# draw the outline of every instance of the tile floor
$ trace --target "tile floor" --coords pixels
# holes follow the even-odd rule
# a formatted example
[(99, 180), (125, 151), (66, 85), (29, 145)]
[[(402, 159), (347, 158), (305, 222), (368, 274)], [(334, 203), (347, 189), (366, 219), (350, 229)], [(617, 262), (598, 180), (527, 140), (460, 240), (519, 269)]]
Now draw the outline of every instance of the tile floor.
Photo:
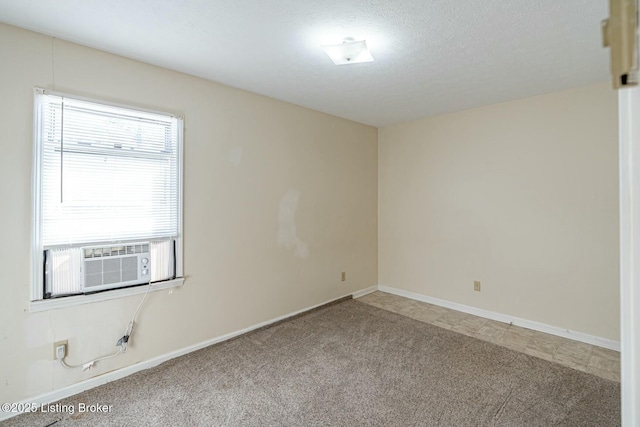
[(587, 372), (614, 381), (620, 382), (620, 368), (619, 353), (615, 351), (504, 323), (495, 321), (418, 301), (382, 292), (377, 291), (359, 298), (359, 301), (425, 322), (499, 345), (572, 368)]

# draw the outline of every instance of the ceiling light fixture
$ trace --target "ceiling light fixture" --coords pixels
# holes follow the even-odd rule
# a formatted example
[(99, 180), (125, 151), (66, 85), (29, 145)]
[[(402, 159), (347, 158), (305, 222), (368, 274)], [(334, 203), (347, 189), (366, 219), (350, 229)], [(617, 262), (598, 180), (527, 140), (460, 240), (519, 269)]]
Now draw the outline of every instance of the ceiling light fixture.
[(365, 40), (356, 41), (352, 38), (345, 38), (341, 44), (329, 45), (321, 45), (322, 48), (336, 65), (354, 64), (357, 63), (370, 62), (374, 61), (374, 59), (369, 51)]

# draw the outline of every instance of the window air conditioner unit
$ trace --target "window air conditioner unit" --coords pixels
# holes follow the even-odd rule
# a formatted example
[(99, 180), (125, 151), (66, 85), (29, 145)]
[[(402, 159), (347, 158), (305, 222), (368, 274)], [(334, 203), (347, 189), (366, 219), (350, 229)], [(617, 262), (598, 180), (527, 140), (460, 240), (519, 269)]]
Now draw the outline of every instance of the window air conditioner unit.
[(82, 247), (82, 263), (81, 286), (83, 293), (92, 292), (106, 289), (110, 289), (139, 284), (149, 282), (151, 277), (150, 260), (150, 243), (138, 243), (137, 244), (88, 247)]

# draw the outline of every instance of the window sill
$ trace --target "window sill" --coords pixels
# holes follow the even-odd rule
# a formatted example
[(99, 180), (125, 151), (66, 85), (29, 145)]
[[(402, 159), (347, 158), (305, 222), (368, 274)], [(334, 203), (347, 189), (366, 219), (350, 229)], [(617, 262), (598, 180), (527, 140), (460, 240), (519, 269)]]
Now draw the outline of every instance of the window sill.
[[(140, 294), (147, 292), (147, 286), (138, 286), (130, 288), (113, 290), (94, 294), (73, 296), (62, 298), (33, 301), (29, 303), (29, 312), (38, 312), (62, 308), (108, 300), (129, 296)], [(184, 277), (182, 277), (151, 285), (150, 292), (182, 286), (184, 282)]]

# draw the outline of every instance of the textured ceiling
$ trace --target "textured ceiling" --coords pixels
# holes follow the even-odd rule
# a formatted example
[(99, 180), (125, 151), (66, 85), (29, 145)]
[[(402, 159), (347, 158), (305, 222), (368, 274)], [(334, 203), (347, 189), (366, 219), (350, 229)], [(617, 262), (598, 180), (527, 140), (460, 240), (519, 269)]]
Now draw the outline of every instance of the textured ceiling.
[[(226, 84), (374, 126), (382, 126), (414, 119), (608, 80), (608, 54), (600, 42), (600, 20), (607, 16), (607, 0), (272, 0), (0, 0), (0, 21)], [(340, 43), (344, 37), (365, 38), (376, 62), (335, 66), (321, 48), (321, 44)]]

